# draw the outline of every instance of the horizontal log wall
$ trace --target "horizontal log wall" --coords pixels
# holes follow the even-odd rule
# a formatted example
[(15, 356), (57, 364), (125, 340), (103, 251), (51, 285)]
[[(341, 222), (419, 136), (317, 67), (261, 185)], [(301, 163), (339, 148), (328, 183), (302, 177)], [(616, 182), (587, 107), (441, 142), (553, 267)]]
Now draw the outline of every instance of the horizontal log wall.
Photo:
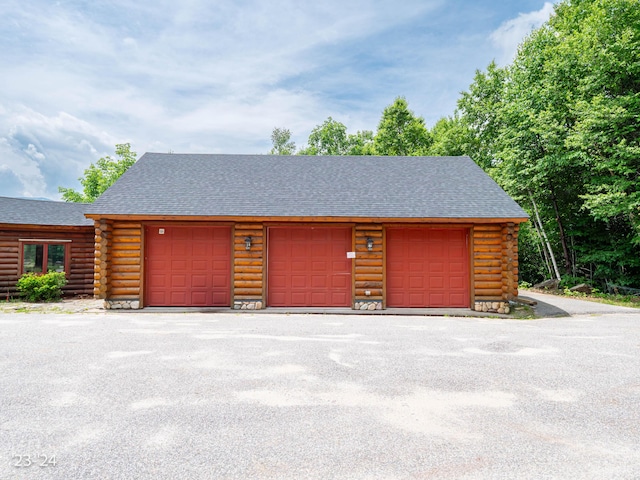
[(503, 291), (506, 296), (506, 300), (514, 300), (518, 294), (518, 237), (519, 225), (512, 223), (508, 223), (502, 227), (502, 244), (503, 248), (502, 255), (502, 285)]
[[(383, 257), (384, 247), (384, 238), (382, 225), (364, 224), (359, 224), (355, 226), (355, 250), (356, 256), (354, 262), (354, 303), (364, 301), (375, 301), (382, 302), (384, 294), (384, 261)], [(373, 239), (373, 247), (370, 252), (367, 247), (367, 238)], [(366, 295), (367, 290), (371, 295)]]
[(473, 229), (473, 263), (474, 297), (475, 301), (505, 301), (514, 299), (517, 295), (518, 272), (517, 243), (518, 225), (513, 223), (499, 225), (492, 224), (482, 225), (475, 225)]
[(503, 270), (502, 255), (503, 248), (502, 243), (502, 225), (476, 225), (473, 229), (473, 274), (474, 296), (476, 301), (496, 301), (504, 299), (502, 287), (502, 274)]
[[(233, 301), (235, 305), (249, 304), (253, 302), (262, 302), (258, 308), (262, 308), (264, 295), (264, 253), (265, 241), (263, 224), (258, 223), (237, 223), (234, 228), (233, 286)], [(251, 250), (246, 250), (246, 237), (251, 237)]]
[(17, 295), (15, 286), (19, 276), (19, 244), (18, 240), (25, 232), (18, 232), (4, 229), (0, 231), (0, 297), (3, 299)]
[(66, 273), (67, 283), (63, 288), (64, 295), (90, 295), (93, 287), (93, 227), (76, 227), (49, 229), (45, 228), (23, 229), (11, 229), (11, 227), (1, 227), (0, 232), (0, 297), (4, 298), (17, 296), (16, 284), (19, 278), (21, 269), (20, 262), (20, 253), (21, 243), (18, 239), (45, 239), (72, 240), (68, 243), (69, 269)]
[(111, 227), (111, 252), (109, 260), (109, 298), (113, 300), (122, 299), (139, 299), (141, 294), (142, 278), (142, 225), (139, 223), (118, 221), (114, 221)]
[(111, 222), (103, 219), (95, 222), (94, 239), (94, 298), (106, 299), (108, 294), (108, 284), (109, 276), (108, 261), (111, 232)]

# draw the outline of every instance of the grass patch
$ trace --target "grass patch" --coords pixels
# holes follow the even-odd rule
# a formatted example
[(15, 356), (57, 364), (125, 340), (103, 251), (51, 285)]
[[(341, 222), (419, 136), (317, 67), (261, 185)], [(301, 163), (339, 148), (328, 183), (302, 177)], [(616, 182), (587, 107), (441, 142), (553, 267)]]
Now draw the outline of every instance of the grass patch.
[(534, 309), (530, 306), (521, 304), (511, 308), (511, 316), (513, 319), (524, 320), (529, 320), (539, 318), (535, 314)]

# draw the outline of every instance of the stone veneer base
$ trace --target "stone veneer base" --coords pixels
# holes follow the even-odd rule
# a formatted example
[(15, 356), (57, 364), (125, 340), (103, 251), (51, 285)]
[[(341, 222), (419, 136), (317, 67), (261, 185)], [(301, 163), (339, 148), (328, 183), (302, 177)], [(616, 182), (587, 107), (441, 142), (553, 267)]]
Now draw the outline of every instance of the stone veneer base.
[(486, 312), (504, 314), (510, 314), (510, 307), (509, 302), (499, 301), (495, 302), (487, 301), (476, 301), (474, 306), (474, 310), (480, 312)]
[(382, 310), (382, 302), (380, 301), (356, 301), (354, 305), (354, 310)]
[(104, 300), (104, 308), (113, 310), (118, 309), (140, 309), (140, 303), (138, 299), (133, 300)]
[(263, 304), (262, 300), (236, 300), (234, 302), (233, 309), (238, 310), (259, 310), (263, 309)]

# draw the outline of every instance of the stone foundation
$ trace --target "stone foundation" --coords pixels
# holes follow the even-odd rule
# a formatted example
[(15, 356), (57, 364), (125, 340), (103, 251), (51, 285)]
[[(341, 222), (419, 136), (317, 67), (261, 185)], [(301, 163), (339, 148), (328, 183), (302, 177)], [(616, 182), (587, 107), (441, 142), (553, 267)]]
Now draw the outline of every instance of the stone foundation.
[(499, 301), (494, 302), (486, 301), (476, 301), (475, 303), (474, 310), (480, 312), (486, 312), (504, 314), (510, 314), (510, 307), (509, 302)]
[(382, 302), (380, 301), (356, 301), (354, 305), (354, 310), (382, 310)]
[(104, 300), (104, 308), (113, 310), (120, 309), (140, 309), (140, 304), (139, 300), (135, 299), (136, 300)]
[(262, 300), (235, 300), (233, 307), (236, 310), (259, 310), (263, 308), (263, 304)]

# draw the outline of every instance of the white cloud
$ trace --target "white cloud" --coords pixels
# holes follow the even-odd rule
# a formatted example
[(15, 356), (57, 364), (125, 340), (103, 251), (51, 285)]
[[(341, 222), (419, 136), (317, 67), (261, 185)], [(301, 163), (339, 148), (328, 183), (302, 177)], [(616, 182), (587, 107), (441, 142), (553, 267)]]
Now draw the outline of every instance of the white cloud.
[(547, 1), (540, 10), (527, 13), (521, 13), (515, 18), (503, 22), (490, 36), (491, 42), (503, 52), (497, 60), (501, 66), (510, 63), (515, 57), (519, 45), (530, 32), (539, 27), (550, 18), (554, 10), (554, 5)]
[(96, 160), (98, 151), (103, 155), (113, 150), (114, 138), (96, 128), (89, 123), (63, 111), (53, 116), (48, 116), (23, 106), (2, 106), (4, 114), (0, 123), (0, 168), (5, 174), (10, 174), (19, 180), (20, 185), (11, 189), (16, 196), (59, 198), (57, 186), (77, 186), (77, 179), (89, 163)]
[[(468, 0), (456, 1), (456, 8), (444, 0), (352, 0), (328, 0), (321, 2), (234, 0), (155, 0), (96, 2), (62, 2), (6, 0), (3, 6), (3, 32), (0, 38), (2, 87), (0, 97), (0, 196), (16, 189), (6, 189), (18, 177), (20, 195), (59, 198), (57, 186), (80, 187), (77, 179), (91, 162), (113, 151), (115, 143), (130, 142), (139, 155), (147, 151), (255, 153), (268, 152), (272, 127), (290, 128), (298, 145), (303, 146), (311, 129), (329, 116), (346, 124), (350, 131), (375, 128), (383, 108), (399, 95), (406, 95), (412, 109), (431, 125), (441, 116), (451, 114), (460, 91), (467, 87), (476, 68), (484, 68), (496, 52), (488, 37), (496, 18), (516, 17), (517, 9), (508, 3), (493, 8)], [(522, 39), (516, 32), (533, 14), (527, 14), (505, 23), (492, 37), (501, 52), (510, 45), (509, 35)]]

